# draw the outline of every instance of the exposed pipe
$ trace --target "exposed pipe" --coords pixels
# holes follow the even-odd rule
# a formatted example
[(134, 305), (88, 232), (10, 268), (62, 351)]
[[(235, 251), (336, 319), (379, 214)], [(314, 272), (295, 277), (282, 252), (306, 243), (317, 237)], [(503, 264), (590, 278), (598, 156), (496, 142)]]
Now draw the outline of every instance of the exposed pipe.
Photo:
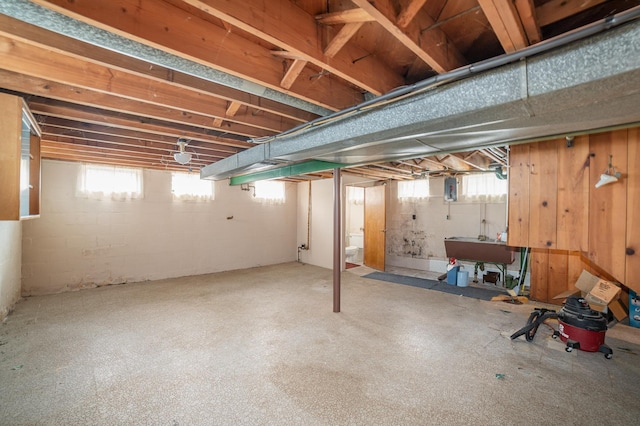
[(317, 126), (340, 119), (353, 114), (389, 103), (420, 92), (432, 89), (442, 84), (460, 80), (482, 72), (486, 71), (539, 54), (552, 50), (634, 20), (640, 18), (640, 5), (636, 7), (585, 26), (575, 30), (528, 47), (519, 51), (506, 54), (475, 63), (452, 71), (429, 78), (411, 85), (399, 87), (385, 94), (359, 104), (316, 119), (288, 130), (277, 135), (248, 140), (254, 143), (265, 143), (292, 135)]

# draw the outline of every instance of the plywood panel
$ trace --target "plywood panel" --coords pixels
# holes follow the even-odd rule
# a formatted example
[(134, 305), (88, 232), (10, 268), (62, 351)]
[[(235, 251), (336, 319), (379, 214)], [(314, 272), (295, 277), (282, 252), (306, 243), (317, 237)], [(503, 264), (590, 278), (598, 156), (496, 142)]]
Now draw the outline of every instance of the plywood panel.
[(549, 250), (548, 259), (548, 264), (549, 266), (547, 278), (547, 290), (545, 299), (538, 299), (538, 300), (556, 304), (561, 304), (563, 300), (554, 300), (553, 297), (567, 290), (568, 288), (568, 260), (569, 256), (568, 251), (562, 250)]
[(566, 143), (558, 145), (558, 164), (557, 169), (558, 177), (557, 222), (557, 248), (567, 250), (588, 251), (588, 220), (589, 198), (589, 137), (585, 135), (575, 138), (572, 146), (568, 147)]
[(550, 249), (557, 247), (557, 237), (556, 233), (557, 225), (557, 165), (558, 159), (557, 148), (558, 140), (535, 143), (530, 146), (530, 208), (529, 247)]
[(508, 245), (516, 247), (529, 247), (529, 156), (530, 144), (522, 144), (510, 146), (509, 161), (510, 165), (508, 174), (509, 178), (508, 215)]
[(627, 202), (627, 209), (626, 244), (625, 251), (626, 255), (625, 274), (624, 284), (631, 289), (640, 294), (640, 128), (628, 129), (628, 137)]
[[(621, 282), (625, 280), (625, 257), (627, 202), (626, 198), (627, 194), (627, 129), (590, 135), (590, 149), (593, 156), (590, 159), (590, 197), (589, 220), (589, 257), (595, 265), (612, 275), (615, 279)], [(623, 176), (622, 180), (598, 188), (594, 186), (608, 166), (610, 156), (612, 156), (612, 163)]]
[(547, 299), (548, 281), (549, 249), (532, 249), (531, 252), (530, 270), (531, 274), (530, 283), (530, 299), (538, 301), (544, 301)]

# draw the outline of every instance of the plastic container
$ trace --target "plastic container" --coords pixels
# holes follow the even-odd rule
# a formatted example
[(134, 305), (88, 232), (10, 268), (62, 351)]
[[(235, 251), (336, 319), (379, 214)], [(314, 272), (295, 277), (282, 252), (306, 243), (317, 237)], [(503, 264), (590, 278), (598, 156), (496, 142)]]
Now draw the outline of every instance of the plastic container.
[(459, 270), (459, 266), (455, 266), (453, 267), (447, 271), (447, 283), (451, 285), (456, 285), (457, 283), (457, 274)]
[(457, 286), (463, 287), (467, 287), (468, 286), (469, 278), (469, 272), (467, 271), (461, 270), (457, 272)]

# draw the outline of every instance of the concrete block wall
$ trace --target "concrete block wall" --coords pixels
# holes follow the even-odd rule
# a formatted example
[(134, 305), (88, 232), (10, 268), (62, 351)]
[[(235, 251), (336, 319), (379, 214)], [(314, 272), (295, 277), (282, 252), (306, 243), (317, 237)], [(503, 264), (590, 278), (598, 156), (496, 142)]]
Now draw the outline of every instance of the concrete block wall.
[[(387, 209), (387, 218), (386, 265), (440, 272), (446, 272), (447, 258), (444, 245), (444, 237), (476, 237), (481, 233), (493, 239), (506, 228), (506, 201), (492, 202), (479, 202), (461, 201), (449, 203), (444, 202), (444, 178), (433, 178), (430, 182), (430, 198), (414, 202), (400, 202), (397, 197), (397, 182), (391, 182), (387, 186), (389, 193)], [(332, 268), (333, 238), (333, 179), (312, 181), (310, 251), (300, 251), (300, 261), (327, 268)], [(298, 183), (297, 244), (306, 242), (307, 234), (308, 199), (309, 183)], [(348, 235), (348, 218), (344, 217), (346, 210), (346, 185), (370, 185), (371, 182), (363, 182), (351, 176), (343, 176), (343, 237)], [(519, 259), (507, 268), (517, 272), (519, 268)], [(466, 269), (473, 273), (473, 264), (466, 264)]]
[(78, 198), (75, 194), (79, 163), (44, 160), (42, 166), (42, 202), (40, 219), (24, 222), (22, 262), (23, 266), (22, 293), (28, 295), (53, 293), (87, 287), (201, 274), (293, 261), (296, 257), (296, 219), (297, 187), (287, 183), (286, 204), (262, 204), (254, 200), (251, 193), (222, 181), (215, 183), (215, 200), (207, 202), (172, 201), (170, 172), (144, 170), (144, 199), (121, 201)]
[(387, 209), (387, 264), (395, 266), (445, 272), (447, 258), (443, 240), (448, 237), (477, 237), (482, 234), (494, 240), (498, 233), (506, 231), (506, 200), (493, 202), (468, 201), (444, 202), (444, 178), (431, 178), (430, 183), (430, 197), (412, 202), (399, 202), (397, 195), (397, 181), (389, 185), (390, 195), (390, 204)]
[(21, 279), (21, 263), (22, 255), (21, 251), (22, 237), (22, 222), (18, 221), (0, 221), (0, 321), (6, 317), (20, 297)]

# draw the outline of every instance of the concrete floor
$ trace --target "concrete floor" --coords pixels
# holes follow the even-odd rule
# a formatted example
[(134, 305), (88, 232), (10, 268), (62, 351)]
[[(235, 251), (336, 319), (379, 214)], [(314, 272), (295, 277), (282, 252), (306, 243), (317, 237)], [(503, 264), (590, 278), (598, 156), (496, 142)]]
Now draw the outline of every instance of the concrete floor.
[(452, 424), (459, 425), (638, 424), (640, 420), (640, 330), (617, 325), (607, 332), (607, 342), (614, 350), (614, 359), (606, 360), (602, 354), (577, 351), (565, 353), (563, 343), (550, 339), (551, 331), (542, 326), (531, 344), (523, 338), (511, 342), (509, 336), (524, 325), (533, 305), (514, 306), (499, 302), (486, 302), (413, 287), (360, 278), (367, 268), (356, 268), (342, 275), (342, 313), (332, 313), (332, 271), (294, 263), (238, 271), (101, 288), (25, 299), (0, 327), (0, 424), (151, 424), (155, 425), (240, 424), (293, 424), (316, 425), (357, 424)]

